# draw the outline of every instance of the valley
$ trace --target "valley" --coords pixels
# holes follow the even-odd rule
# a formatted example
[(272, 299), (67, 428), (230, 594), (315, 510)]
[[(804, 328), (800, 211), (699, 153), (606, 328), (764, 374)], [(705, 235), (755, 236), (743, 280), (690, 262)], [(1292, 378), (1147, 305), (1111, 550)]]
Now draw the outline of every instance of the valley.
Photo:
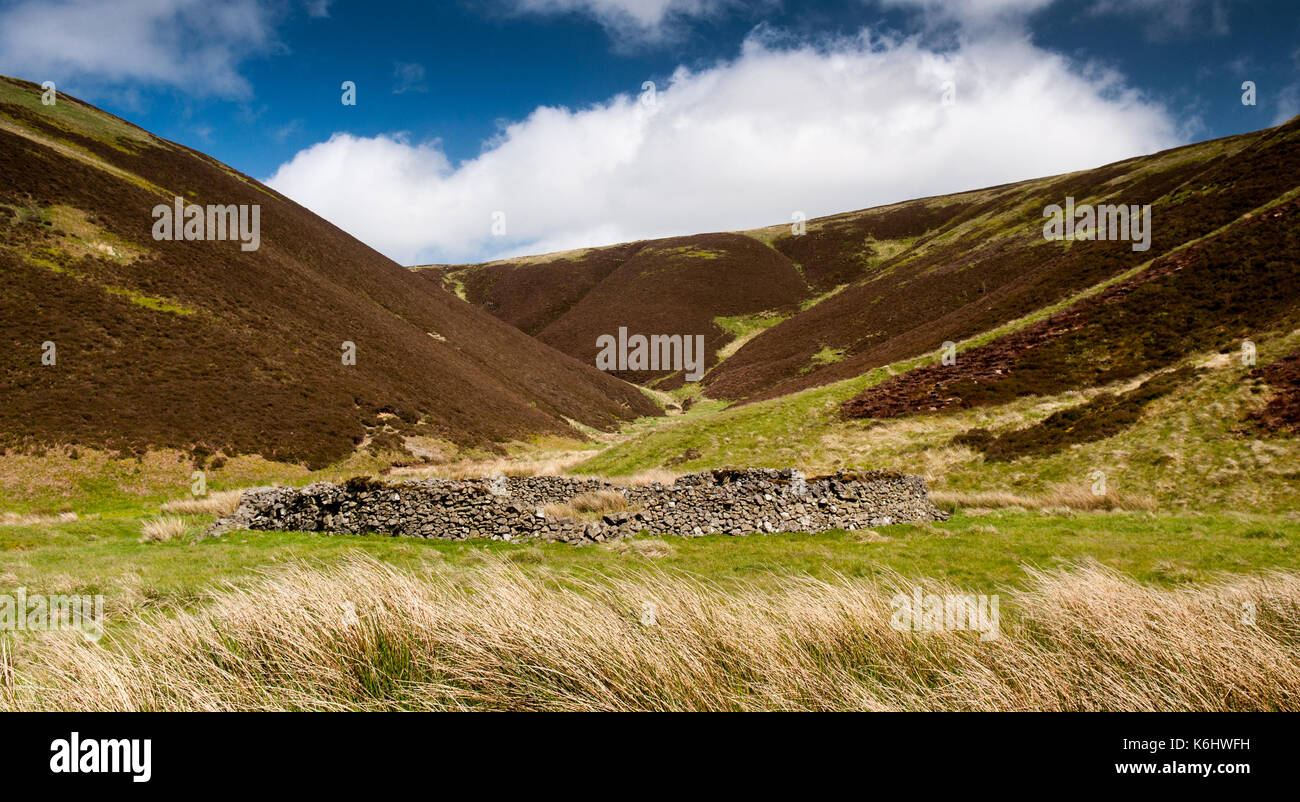
[[(0, 376), (0, 588), (104, 597), (105, 637), (90, 646), (55, 633), (0, 637), (0, 709), (469, 709), (1295, 709), (1295, 577), (1300, 574), (1300, 121), (1061, 175), (741, 231), (693, 234), (477, 264), (400, 266), (254, 178), (66, 95), (45, 107), (39, 85), (0, 77), (0, 304), (6, 357)], [(938, 512), (899, 523), (894, 515), (769, 525), (789, 477), (861, 477), (875, 470), (920, 478)], [(887, 627), (889, 598), (918, 589), (1003, 595), (1003, 636), (981, 646), (978, 632), (898, 632)], [(602, 498), (527, 498), (506, 527), (410, 487), (599, 486)], [(1065, 200), (1098, 208), (1122, 203), (1145, 211), (1130, 237), (1044, 237), (1044, 220)], [(331, 507), (306, 530), (269, 528), (281, 507), (334, 492), (320, 483), (380, 498), (379, 512), (335, 528)], [(709, 507), (717, 532), (676, 507), (691, 474), (731, 476), (773, 468), (774, 484)], [(179, 230), (155, 237), (160, 205), (180, 223), (190, 210), (235, 208), (225, 242)], [(269, 499), (257, 526), (201, 536), (244, 496)], [(1166, 627), (1134, 634), (1100, 612), (1135, 621), (1161, 610)], [(1242, 691), (1227, 651), (1255, 659), (1254, 685)], [(694, 644), (700, 684), (681, 683), (683, 643)], [(1243, 598), (1259, 606), (1261, 624), (1242, 627), (1234, 616)], [(584, 538), (605, 512), (618, 535)], [(1114, 649), (1081, 647), (1077, 622)], [(1209, 667), (1170, 683), (1171, 664)], [(439, 513), (412, 513), (402, 498), (416, 498)]]

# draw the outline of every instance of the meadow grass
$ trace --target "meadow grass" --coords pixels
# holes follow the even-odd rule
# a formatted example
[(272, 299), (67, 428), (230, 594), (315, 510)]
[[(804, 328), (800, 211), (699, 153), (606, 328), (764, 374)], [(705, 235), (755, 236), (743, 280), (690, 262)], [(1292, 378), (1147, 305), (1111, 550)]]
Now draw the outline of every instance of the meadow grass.
[(891, 575), (873, 579), (783, 577), (765, 588), (735, 582), (724, 587), (678, 571), (619, 573), (577, 584), (539, 578), (504, 560), (489, 560), (475, 572), (408, 571), (362, 556), (329, 567), (290, 563), (242, 588), (227, 588), (200, 610), (145, 613), (126, 634), (99, 645), (73, 637), (48, 637), (0, 656), (0, 709), (204, 710), (1296, 710), (1300, 704), (1300, 574), (1279, 572), (1172, 591), (1152, 588), (1095, 565), (1031, 574), (1022, 587), (1008, 590), (995, 623), (981, 631), (915, 631), (897, 626), (897, 599), (921, 592), (942, 595), (985, 591)]
[[(880, 540), (847, 531), (662, 539), (674, 548), (654, 564), (717, 580), (746, 578), (759, 584), (782, 575), (869, 577), (890, 571), (987, 587), (1022, 580), (1027, 568), (1052, 568), (1091, 559), (1143, 582), (1168, 586), (1274, 568), (1300, 571), (1300, 520), (1251, 514), (1156, 514), (1144, 512), (1048, 512), (1009, 508), (957, 514), (945, 523), (876, 527)], [(603, 546), (578, 547), (549, 543), (464, 542), (371, 535), (332, 535), (310, 532), (235, 531), (217, 538), (141, 542), (141, 523), (153, 515), (0, 526), (0, 593), (23, 587), (39, 593), (104, 594), (109, 608), (120, 612), (162, 604), (199, 604), (224, 582), (242, 582), (278, 563), (297, 560), (335, 561), (359, 552), (391, 564), (412, 567), (430, 563), (472, 569), (487, 555), (517, 561), (547, 575), (597, 576), (610, 571), (646, 567), (636, 556)], [(211, 516), (191, 516), (187, 522), (191, 536), (212, 520)]]

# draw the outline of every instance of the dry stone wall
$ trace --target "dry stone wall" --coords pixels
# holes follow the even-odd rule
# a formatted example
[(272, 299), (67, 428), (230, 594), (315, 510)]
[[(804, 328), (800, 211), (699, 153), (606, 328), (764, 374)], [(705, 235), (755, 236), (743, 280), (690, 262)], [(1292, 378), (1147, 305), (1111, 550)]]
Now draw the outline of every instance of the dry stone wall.
[[(610, 540), (645, 532), (662, 535), (746, 534), (760, 532), (816, 532), (834, 528), (855, 529), (906, 522), (942, 520), (948, 517), (931, 503), (922, 477), (882, 472), (842, 473), (810, 479), (793, 470), (752, 469), (712, 471), (687, 475), (670, 484), (621, 487), (602, 480), (564, 477), (524, 477), (469, 480), (431, 479), (391, 484), (356, 478), (344, 484), (316, 483), (300, 488), (260, 488), (244, 491), (237, 512), (215, 523), (208, 534), (218, 534), (235, 529), (369, 533), (454, 539), (487, 538), (502, 540), (540, 539), (581, 544)], [(622, 493), (629, 509), (590, 520), (548, 515), (542, 507), (598, 491)]]

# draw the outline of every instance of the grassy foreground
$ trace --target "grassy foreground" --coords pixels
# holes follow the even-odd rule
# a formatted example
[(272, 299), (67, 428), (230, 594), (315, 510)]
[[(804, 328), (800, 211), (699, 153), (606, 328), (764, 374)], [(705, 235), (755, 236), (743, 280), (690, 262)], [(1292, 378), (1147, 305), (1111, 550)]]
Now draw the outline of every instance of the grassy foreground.
[[(1177, 591), (1153, 589), (1096, 566), (1032, 575), (1001, 613), (995, 639), (983, 639), (973, 632), (900, 630), (890, 624), (897, 594), (911, 595), (915, 583), (893, 575), (878, 580), (782, 578), (772, 587), (722, 586), (674, 572), (624, 573), (577, 585), (539, 579), (499, 559), (470, 574), (401, 570), (369, 558), (351, 558), (326, 570), (290, 564), (242, 589), (228, 589), (198, 611), (149, 615), (109, 649), (71, 638), (48, 638), (3, 672), (0, 706), (11, 709), (280, 710), (843, 710), (1275, 710), (1300, 708), (1300, 573), (1273, 573)], [(966, 593), (960, 589), (929, 582), (923, 593)]]
[[(185, 516), (186, 534), (156, 543), (140, 533), (152, 515), (0, 526), (0, 586), (44, 593), (104, 594), (108, 621), (104, 640), (89, 644), (70, 632), (0, 638), (0, 709), (983, 709), (1299, 709), (1300, 701), (1300, 522), (1278, 517), (997, 509), (961, 513), (941, 524), (891, 526), (868, 532), (637, 539), (592, 547), (246, 531), (192, 544), (189, 537), (212, 516)], [(975, 632), (909, 632), (890, 627), (891, 599), (914, 588), (929, 594), (974, 594), (1001, 597), (999, 638), (985, 641)]]
[(21, 587), (46, 594), (102, 594), (113, 619), (155, 606), (203, 604), (226, 582), (240, 583), (278, 564), (295, 561), (330, 563), (359, 553), (406, 569), (438, 564), (470, 573), (495, 556), (542, 576), (598, 577), (613, 571), (659, 568), (685, 572), (710, 580), (743, 579), (761, 586), (788, 575), (870, 577), (889, 572), (956, 582), (975, 592), (988, 593), (1023, 580), (1026, 568), (1049, 569), (1092, 559), (1145, 583), (1170, 587), (1268, 568), (1300, 571), (1300, 520), (1252, 515), (1158, 515), (1144, 512), (1074, 513), (1005, 509), (960, 513), (945, 523), (880, 527), (874, 531), (683, 538), (642, 537), (626, 542), (581, 548), (547, 543), (462, 542), (371, 536), (334, 536), (317, 533), (245, 531), (192, 543), (191, 539), (212, 516), (185, 516), (186, 534), (161, 543), (145, 540), (141, 530), (154, 516), (0, 526), (0, 591)]

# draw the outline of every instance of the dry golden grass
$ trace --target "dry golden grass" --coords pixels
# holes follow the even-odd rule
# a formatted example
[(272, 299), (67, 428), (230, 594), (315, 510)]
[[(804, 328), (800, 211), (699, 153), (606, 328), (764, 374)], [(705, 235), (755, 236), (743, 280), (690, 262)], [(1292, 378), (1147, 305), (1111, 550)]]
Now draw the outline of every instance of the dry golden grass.
[[(362, 556), (328, 569), (293, 563), (242, 588), (228, 588), (199, 610), (147, 612), (108, 647), (72, 637), (46, 637), (0, 660), (0, 708), (15, 710), (306, 710), (457, 709), (508, 710), (1259, 710), (1300, 710), (1300, 573), (1269, 573), (1176, 591), (1148, 587), (1096, 566), (1031, 575), (1025, 589), (1003, 599), (1000, 638), (985, 641), (972, 632), (911, 632), (892, 628), (890, 598), (913, 587), (900, 577), (866, 580), (790, 577), (763, 588), (739, 582), (722, 586), (669, 572), (629, 573), (581, 582), (542, 579), (494, 557), (472, 571), (409, 573)], [(971, 592), (924, 582), (926, 593)]]
[(1148, 494), (1107, 492), (1103, 495), (1094, 494), (1089, 486), (1060, 485), (1045, 493), (1033, 495), (1006, 491), (978, 491), (974, 492), (937, 489), (929, 491), (930, 498), (937, 504), (951, 504), (965, 508), (1001, 508), (1014, 507), (1039, 510), (1060, 509), (1088, 511), (1107, 510), (1142, 511), (1154, 511), (1157, 507), (1156, 499)]
[(601, 490), (577, 495), (565, 503), (552, 503), (544, 505), (542, 509), (549, 518), (596, 519), (607, 513), (626, 511), (629, 507), (626, 497), (620, 492), (613, 490)]
[(646, 538), (631, 538), (618, 540), (602, 545), (604, 549), (620, 554), (641, 556), (656, 559), (674, 555), (677, 550), (676, 546), (660, 539)]
[[(0, 525), (7, 526), (26, 526), (46, 524), (74, 522), (81, 519), (76, 512), (64, 512), (56, 514), (25, 514), (10, 512), (0, 513)], [(97, 519), (97, 515), (91, 517)]]
[(857, 542), (864, 543), (877, 543), (890, 542), (892, 539), (874, 530), (861, 530), (855, 534), (854, 538)]
[(449, 463), (394, 468), (390, 474), (395, 477), (426, 477), (433, 476), (454, 479), (476, 479), (502, 475), (510, 477), (527, 476), (546, 476), (559, 475), (571, 467), (591, 457), (593, 452), (588, 450), (576, 450), (534, 458), (507, 457), (492, 459), (467, 459)]
[(225, 516), (234, 513), (238, 506), (242, 490), (229, 490), (210, 493), (204, 496), (181, 498), (164, 503), (161, 507), (161, 511), (165, 513), (175, 513), (195, 515), (209, 515)]
[(176, 515), (168, 515), (141, 521), (141, 542), (166, 542), (184, 536), (187, 530), (187, 523), (183, 517)]

